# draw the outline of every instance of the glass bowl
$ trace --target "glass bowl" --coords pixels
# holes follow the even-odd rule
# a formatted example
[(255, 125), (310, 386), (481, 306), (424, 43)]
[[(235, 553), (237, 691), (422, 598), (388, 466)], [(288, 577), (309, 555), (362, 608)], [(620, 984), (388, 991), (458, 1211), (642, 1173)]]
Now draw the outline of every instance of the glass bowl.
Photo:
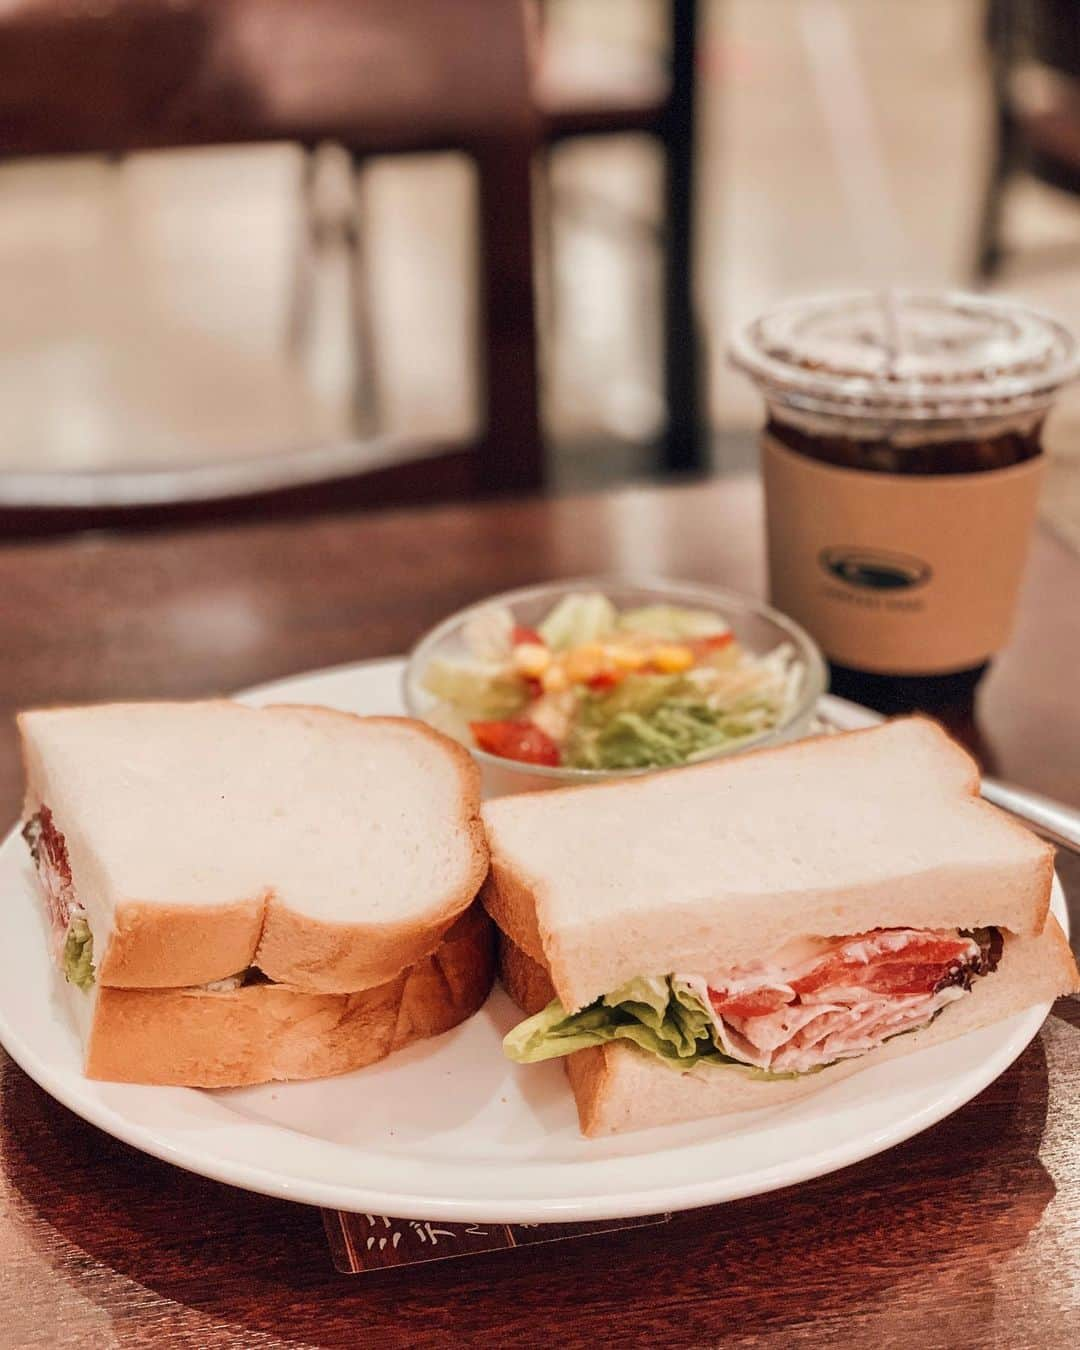
[[(585, 591), (599, 592), (607, 596), (618, 610), (653, 604), (667, 604), (713, 611), (729, 624), (740, 644), (751, 653), (764, 654), (786, 641), (793, 647), (803, 674), (798, 699), (785, 720), (759, 735), (695, 758), (693, 763), (795, 739), (808, 733), (818, 699), (826, 689), (827, 675), (821, 652), (808, 634), (791, 619), (759, 601), (732, 592), (689, 583), (647, 579), (635, 581), (613, 577), (588, 577), (535, 585), (493, 595), (448, 617), (421, 639), (410, 652), (403, 677), (404, 702), (409, 715), (424, 721), (437, 699), (423, 688), (424, 673), (433, 658), (462, 659), (468, 655), (463, 638), (464, 624), (478, 612), (492, 605), (507, 606), (516, 624), (535, 628), (564, 596)], [(481, 768), (484, 795), (488, 797), (561, 786), (575, 786), (673, 769), (642, 768), (605, 770), (527, 764), (467, 746)]]

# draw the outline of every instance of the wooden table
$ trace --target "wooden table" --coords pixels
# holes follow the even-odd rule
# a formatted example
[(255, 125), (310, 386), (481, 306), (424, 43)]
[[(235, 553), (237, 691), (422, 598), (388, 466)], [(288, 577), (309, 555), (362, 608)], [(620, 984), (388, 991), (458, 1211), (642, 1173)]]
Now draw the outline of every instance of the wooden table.
[[(1062, 1001), (1029, 1051), (979, 1099), (917, 1139), (841, 1174), (757, 1199), (678, 1216), (666, 1227), (352, 1278), (333, 1273), (318, 1212), (205, 1182), (138, 1154), (74, 1118), (0, 1055), (0, 1346), (249, 1346), (598, 1345), (1063, 1346), (1080, 1340), (1080, 1006)], [(333, 663), (400, 652), (441, 615), (489, 591), (536, 579), (626, 567), (760, 591), (763, 580), (758, 486), (744, 480), (703, 487), (635, 490), (579, 500), (449, 509), (119, 538), (101, 536), (0, 548), (0, 696), (3, 700), (0, 805), (14, 819), (20, 791), (9, 714), (25, 704), (117, 697), (202, 695)], [(1046, 532), (1037, 538), (1017, 637), (984, 686), (979, 725), (1002, 775), (1080, 805), (1080, 559)], [(1077, 929), (1080, 868), (1064, 869)]]

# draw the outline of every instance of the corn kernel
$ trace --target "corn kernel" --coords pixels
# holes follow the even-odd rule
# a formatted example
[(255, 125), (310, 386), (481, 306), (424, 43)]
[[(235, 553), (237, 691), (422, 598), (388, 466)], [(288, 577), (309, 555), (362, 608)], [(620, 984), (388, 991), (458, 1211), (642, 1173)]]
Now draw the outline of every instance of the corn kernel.
[(652, 663), (660, 672), (673, 674), (683, 672), (691, 668), (694, 663), (693, 653), (689, 647), (678, 645), (663, 645), (654, 649), (651, 659)]
[(570, 651), (565, 658), (565, 670), (569, 680), (576, 683), (588, 681), (598, 675), (606, 665), (604, 649), (598, 644), (590, 642)]
[(560, 692), (567, 689), (569, 682), (566, 671), (561, 663), (551, 662), (540, 677), (545, 692)]
[(545, 646), (534, 643), (522, 643), (514, 647), (512, 654), (513, 665), (518, 672), (527, 677), (536, 678), (542, 675), (551, 663), (551, 654)]
[(636, 648), (626, 647), (611, 647), (608, 653), (612, 664), (616, 670), (625, 671), (636, 671), (642, 669), (648, 662), (649, 658), (646, 652)]

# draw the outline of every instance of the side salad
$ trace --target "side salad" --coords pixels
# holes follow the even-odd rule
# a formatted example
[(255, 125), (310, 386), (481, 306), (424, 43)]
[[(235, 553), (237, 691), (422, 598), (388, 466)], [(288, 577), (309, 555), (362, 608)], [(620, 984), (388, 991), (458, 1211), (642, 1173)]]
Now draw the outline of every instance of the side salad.
[(761, 656), (745, 651), (722, 616), (708, 611), (661, 604), (619, 611), (603, 593), (578, 593), (562, 598), (535, 629), (517, 624), (508, 608), (496, 604), (477, 612), (463, 627), (466, 656), (456, 660), (434, 658), (422, 676), (423, 686), (438, 700), (426, 715), (433, 724), (466, 744), (507, 759), (533, 764), (589, 770), (619, 770), (680, 765), (759, 736), (784, 720), (797, 701), (803, 670), (790, 643)]

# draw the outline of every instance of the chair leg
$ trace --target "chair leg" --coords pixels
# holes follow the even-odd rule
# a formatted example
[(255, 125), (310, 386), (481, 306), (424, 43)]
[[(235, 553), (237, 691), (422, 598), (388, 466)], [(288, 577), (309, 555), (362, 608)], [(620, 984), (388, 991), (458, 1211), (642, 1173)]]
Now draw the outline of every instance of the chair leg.
[(314, 254), (316, 241), (315, 196), (317, 173), (317, 152), (303, 145), (300, 149), (301, 159), (298, 210), (294, 248), (292, 284), (286, 323), (286, 344), (289, 354), (295, 359), (301, 355), (310, 339), (314, 284)]
[(980, 282), (987, 282), (1000, 272), (1004, 259), (1003, 221), (1006, 192), (1010, 179), (1020, 167), (1023, 156), (1019, 130), (1011, 113), (1011, 78), (1018, 52), (1022, 49), (1023, 15), (1014, 0), (985, 0), (984, 35), (990, 68), (990, 79), (994, 113), (994, 139), (991, 159), (978, 220), (973, 267), (975, 279)]
[(477, 487), (481, 493), (519, 493), (539, 490), (545, 482), (544, 452), (540, 432), (532, 212), (532, 156), (537, 146), (524, 139), (488, 144), (474, 151), (478, 172), (478, 208), (480, 239), (480, 294), (482, 373), (485, 411), (477, 458)]
[(374, 435), (381, 429), (381, 420), (374, 316), (372, 307), (367, 253), (368, 221), (365, 200), (364, 160), (354, 153), (351, 157), (352, 173), (350, 209), (346, 238), (348, 261), (350, 316), (352, 325), (353, 365), (352, 419), (355, 431), (361, 435)]
[(1004, 210), (1008, 185), (1019, 164), (1019, 152), (1017, 133), (1011, 117), (1005, 109), (999, 107), (992, 159), (978, 218), (974, 264), (974, 274), (977, 282), (989, 282), (1001, 272), (1006, 253), (1003, 230)]
[(534, 256), (534, 299), (537, 333), (538, 367), (547, 368), (548, 348), (553, 350), (559, 331), (559, 296), (556, 284), (556, 213), (558, 206), (554, 190), (552, 145), (546, 143), (537, 148), (534, 158), (532, 177), (534, 204), (532, 219), (537, 235)]
[(662, 453), (662, 467), (669, 471), (699, 471), (706, 463), (700, 412), (700, 344), (694, 316), (692, 263), (693, 253), (693, 164), (696, 90), (697, 0), (671, 0), (671, 92), (661, 137), (665, 160), (665, 221), (662, 235), (665, 303), (664, 386), (667, 415), (667, 430)]

